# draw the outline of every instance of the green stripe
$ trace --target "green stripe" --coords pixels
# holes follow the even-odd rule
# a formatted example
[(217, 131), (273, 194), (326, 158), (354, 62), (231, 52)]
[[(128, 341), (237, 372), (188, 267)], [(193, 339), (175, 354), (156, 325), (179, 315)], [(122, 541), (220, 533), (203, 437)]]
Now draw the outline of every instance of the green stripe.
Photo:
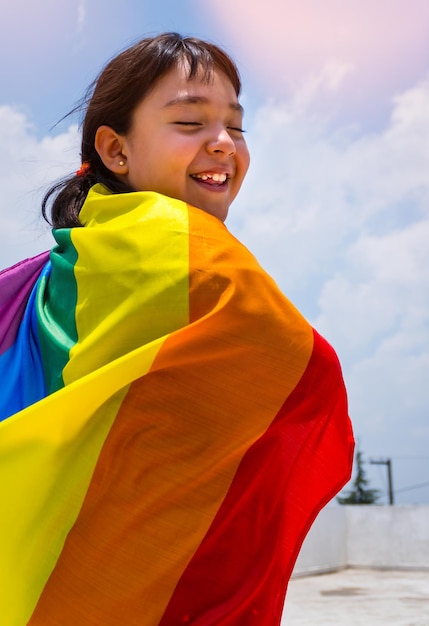
[(71, 238), (71, 229), (53, 229), (53, 235), (58, 244), (53, 249), (50, 256), (52, 267), (51, 277), (40, 281), (36, 298), (36, 308), (38, 323), (38, 331), (44, 369), (47, 392), (51, 393), (63, 387), (63, 370), (69, 359), (70, 350), (77, 342), (77, 332), (75, 315), (77, 298), (77, 286), (74, 273), (74, 268), (78, 255)]

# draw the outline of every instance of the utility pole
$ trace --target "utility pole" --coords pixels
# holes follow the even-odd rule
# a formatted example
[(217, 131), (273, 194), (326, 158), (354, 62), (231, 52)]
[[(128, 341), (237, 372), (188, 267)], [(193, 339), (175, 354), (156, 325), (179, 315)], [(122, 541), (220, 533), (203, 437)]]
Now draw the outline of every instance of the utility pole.
[(370, 459), (370, 464), (383, 465), (387, 466), (388, 481), (389, 499), (389, 504), (394, 505), (393, 483), (392, 476), (392, 468), (391, 459), (384, 459), (376, 460)]

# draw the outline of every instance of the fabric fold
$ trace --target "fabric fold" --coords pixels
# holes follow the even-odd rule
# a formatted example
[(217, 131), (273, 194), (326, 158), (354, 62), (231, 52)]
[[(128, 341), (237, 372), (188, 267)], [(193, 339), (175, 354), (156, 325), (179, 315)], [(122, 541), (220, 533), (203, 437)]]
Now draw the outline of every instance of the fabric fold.
[[(22, 319), (31, 314), (39, 351), (38, 376), (43, 376), (46, 397), (20, 408), (0, 423), (1, 500), (13, 504), (0, 521), (2, 537), (13, 537), (0, 567), (1, 587), (7, 601), (2, 611), (11, 626), (27, 624), (161, 625), (178, 624), (279, 624), (287, 582), (303, 539), (319, 509), (349, 480), (354, 445), (341, 370), (334, 352), (286, 298), (245, 247), (240, 244), (217, 219), (178, 200), (147, 192), (112, 195), (97, 184), (90, 192), (80, 215), (85, 227), (53, 232), (58, 244), (51, 252), (49, 274), (46, 256), (31, 262), (33, 298), (17, 314)], [(22, 297), (23, 277), (14, 269), (0, 274), (0, 286), (8, 281), (8, 301)], [(23, 326), (15, 327), (14, 335), (8, 331), (9, 351)], [(24, 377), (36, 366), (21, 361)]]

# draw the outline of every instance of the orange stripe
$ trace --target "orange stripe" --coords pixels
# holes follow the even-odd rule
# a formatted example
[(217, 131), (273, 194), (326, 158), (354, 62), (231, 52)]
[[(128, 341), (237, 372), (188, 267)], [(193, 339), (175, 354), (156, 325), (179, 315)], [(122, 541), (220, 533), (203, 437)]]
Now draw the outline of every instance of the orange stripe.
[(41, 598), (30, 624), (60, 623), (65, 626), (81, 623), (108, 626), (158, 624), (177, 583), (210, 526), (227, 493), (241, 460), (248, 449), (268, 428), (287, 396), (296, 386), (310, 358), (313, 342), (311, 328), (262, 271), (249, 253), (241, 247), (217, 220), (190, 208), (191, 232), (196, 234), (190, 240), (191, 292), (190, 307), (193, 323), (169, 336), (159, 353), (149, 374), (132, 385), (107, 439), (80, 515), (65, 544), (63, 552)]
[(214, 521), (179, 582), (159, 626), (186, 623), (222, 626), (274, 626), (280, 624), (286, 587), (302, 542), (317, 513), (349, 479), (353, 453), (353, 438), (347, 412), (347, 401), (338, 360), (332, 348), (316, 333), (314, 350), (309, 365), (297, 386), (282, 407), (273, 423), (245, 455)]

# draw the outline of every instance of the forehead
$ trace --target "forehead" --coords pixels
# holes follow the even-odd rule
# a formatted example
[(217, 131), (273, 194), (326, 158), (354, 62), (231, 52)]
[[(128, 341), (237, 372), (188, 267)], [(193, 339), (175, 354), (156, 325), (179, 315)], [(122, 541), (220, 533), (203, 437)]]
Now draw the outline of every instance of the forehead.
[(214, 68), (209, 73), (202, 69), (193, 77), (189, 79), (189, 68), (182, 64), (169, 71), (157, 81), (154, 87), (145, 99), (149, 101), (155, 106), (165, 109), (195, 105), (219, 105), (227, 107), (238, 112), (242, 112), (242, 108), (239, 102), (233, 85), (229, 78), (221, 70)]

